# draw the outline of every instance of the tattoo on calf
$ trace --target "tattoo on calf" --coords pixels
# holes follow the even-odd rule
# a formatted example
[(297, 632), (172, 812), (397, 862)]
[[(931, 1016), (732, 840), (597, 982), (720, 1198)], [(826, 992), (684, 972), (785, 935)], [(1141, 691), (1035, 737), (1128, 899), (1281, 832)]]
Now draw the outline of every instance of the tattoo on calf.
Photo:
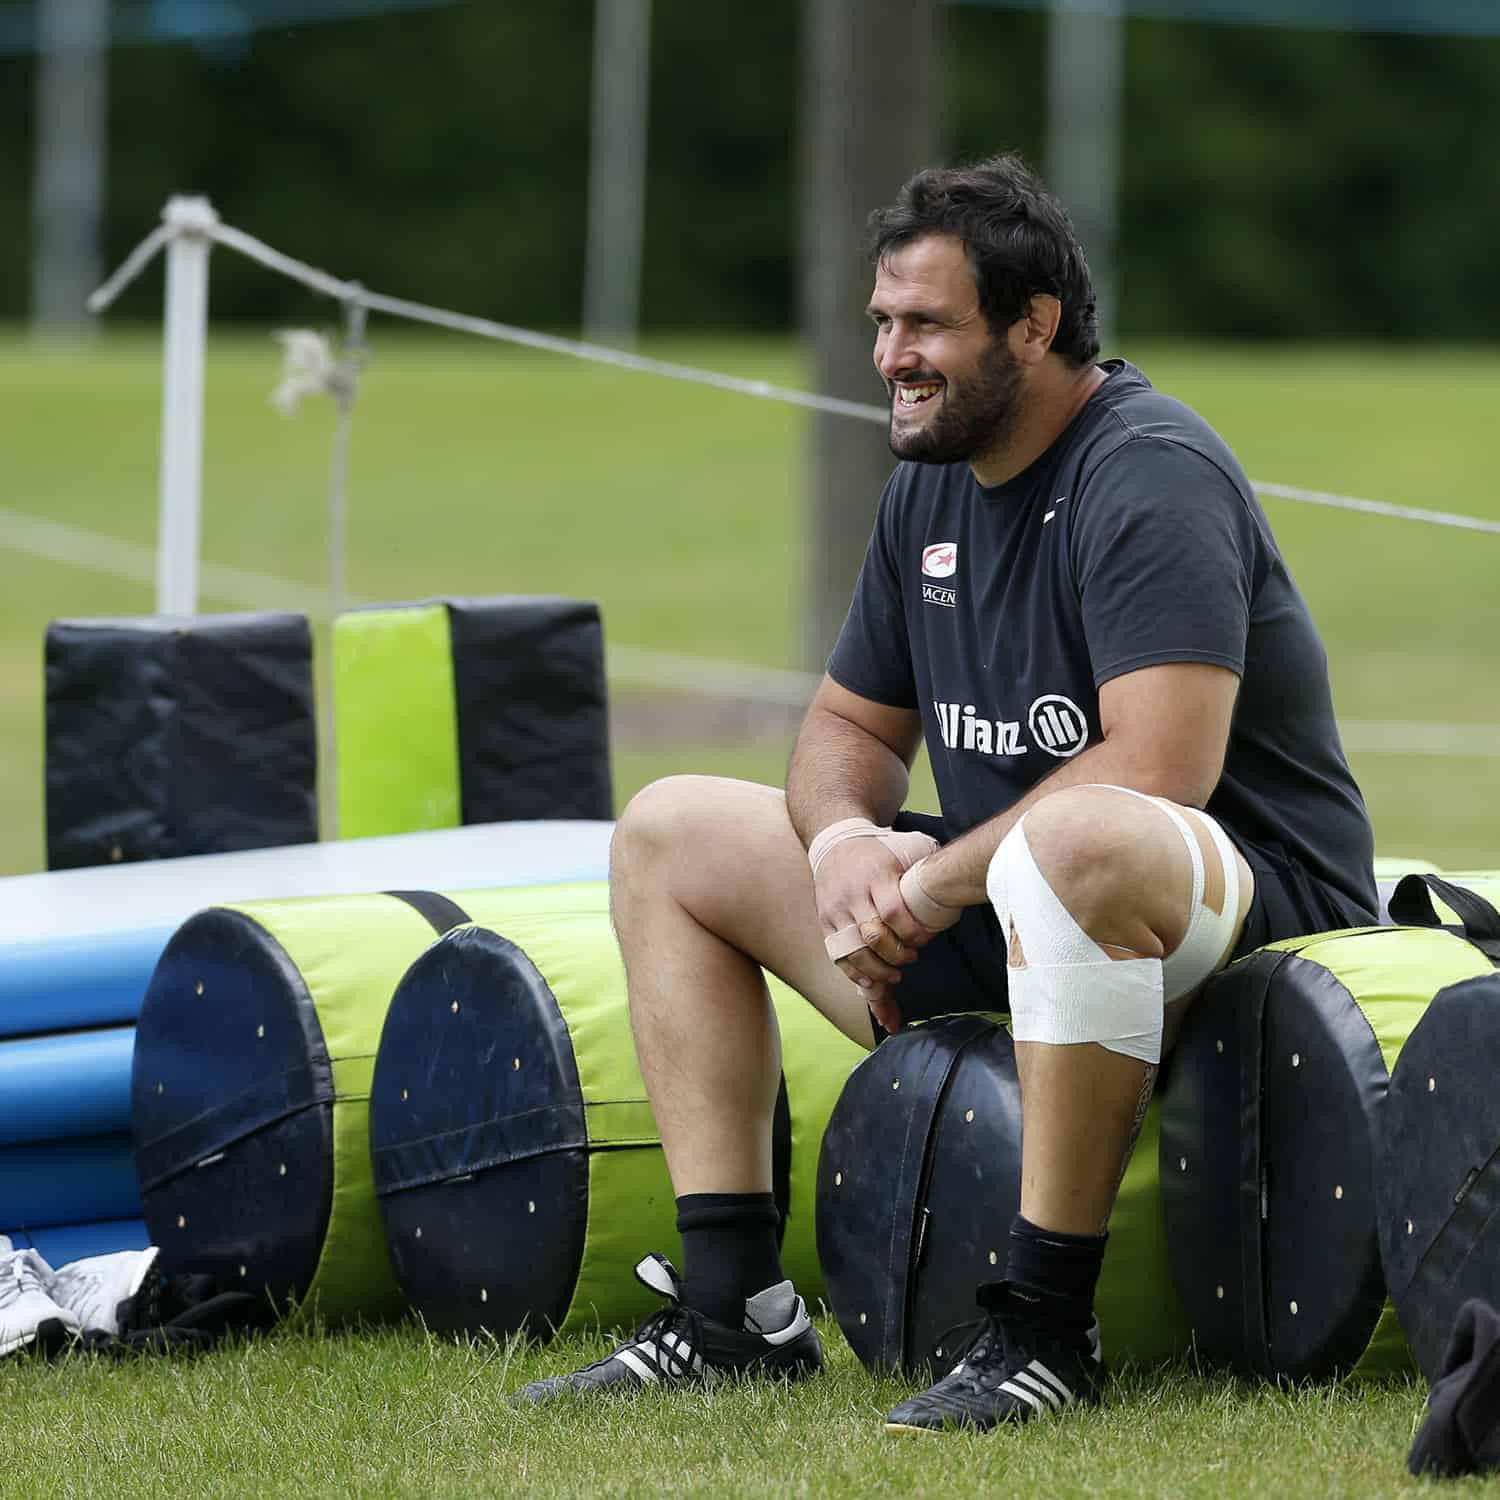
[[(1116, 1186), (1117, 1195), (1137, 1143), (1153, 1096), (1158, 1070), (1155, 1065), (1148, 1065), (1145, 1072), (1119, 1169)], [(1108, 1222), (1108, 1214), (1100, 1227), (1099, 1233), (1106, 1233)]]

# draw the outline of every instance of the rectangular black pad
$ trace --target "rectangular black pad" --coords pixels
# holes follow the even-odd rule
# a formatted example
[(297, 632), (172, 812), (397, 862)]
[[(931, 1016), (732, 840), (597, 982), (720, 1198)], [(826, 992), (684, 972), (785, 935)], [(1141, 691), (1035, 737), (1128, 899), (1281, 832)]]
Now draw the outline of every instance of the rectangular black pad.
[(317, 839), (316, 754), (311, 635), (305, 616), (278, 612), (207, 616), (56, 620), (46, 635), (46, 785), (48, 866), (53, 869), (279, 846)]
[(608, 819), (613, 815), (602, 626), (597, 604), (546, 595), (449, 600), (460, 755), (461, 815), (464, 824), (525, 819)]

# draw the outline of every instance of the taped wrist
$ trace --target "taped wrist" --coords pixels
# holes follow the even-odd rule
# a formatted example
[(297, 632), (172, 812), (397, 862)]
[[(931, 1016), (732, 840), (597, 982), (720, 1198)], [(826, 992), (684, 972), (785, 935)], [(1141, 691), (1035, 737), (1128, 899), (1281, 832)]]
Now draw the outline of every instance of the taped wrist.
[(869, 837), (878, 838), (884, 847), (896, 857), (904, 870), (938, 847), (937, 839), (917, 831), (896, 832), (892, 828), (880, 826), (865, 818), (852, 818), (835, 822), (817, 834), (808, 848), (808, 858), (814, 879), (827, 855), (836, 846), (851, 839)]
[(1055, 1044), (1091, 1043), (1153, 1065), (1161, 1061), (1164, 1001), (1162, 960), (1154, 958), (1112, 959), (1084, 932), (1037, 867), (1025, 835), (1023, 818), (1002, 841), (988, 867), (986, 891), (999, 919), (1008, 948), (1018, 937), (1024, 962), (1006, 970), (1014, 1040)]
[(851, 818), (835, 822), (819, 832), (808, 847), (807, 854), (812, 873), (815, 879), (827, 854), (837, 845), (850, 839), (864, 837), (875, 837), (890, 830), (882, 828), (865, 818)]
[(934, 931), (940, 931), (953, 924), (961, 914), (962, 908), (954, 907), (938, 901), (929, 895), (922, 881), (921, 872), (926, 856), (903, 872), (899, 886), (901, 897), (914, 918), (924, 926)]
[[(827, 854), (839, 844), (853, 838), (875, 837), (895, 856), (903, 871), (909, 873), (911, 867), (939, 847), (936, 838), (915, 830), (898, 832), (888, 827), (882, 827), (865, 818), (850, 818), (830, 825), (815, 836), (808, 849), (808, 857), (814, 880)], [(851, 924), (825, 937), (825, 949), (831, 961), (835, 962), (869, 946), (858, 924)]]

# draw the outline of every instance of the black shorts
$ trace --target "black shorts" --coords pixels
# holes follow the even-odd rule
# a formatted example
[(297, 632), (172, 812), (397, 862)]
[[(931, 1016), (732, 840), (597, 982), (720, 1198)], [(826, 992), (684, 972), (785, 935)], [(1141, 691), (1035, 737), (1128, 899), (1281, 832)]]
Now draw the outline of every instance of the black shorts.
[[(994, 909), (986, 902), (965, 909), (957, 924), (935, 937), (892, 990), (905, 1022), (962, 1011), (1007, 1011), (1005, 948)], [(1230, 957), (1238, 958), (1270, 942), (1316, 932), (1372, 924), (1379, 919), (1342, 893), (1315, 878), (1280, 850), (1257, 846), (1231, 833), (1230, 837), (1253, 871), (1255, 890), (1240, 941)], [(945, 843), (950, 837), (940, 816), (903, 811), (893, 822), (897, 831), (920, 830)], [(876, 1025), (877, 1042), (886, 1034)]]

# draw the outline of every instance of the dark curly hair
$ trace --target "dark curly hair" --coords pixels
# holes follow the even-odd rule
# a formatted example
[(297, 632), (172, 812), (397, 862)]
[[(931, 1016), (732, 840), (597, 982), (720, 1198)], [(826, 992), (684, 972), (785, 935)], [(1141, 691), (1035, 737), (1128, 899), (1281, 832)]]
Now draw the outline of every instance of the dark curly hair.
[(1026, 314), (1031, 296), (1043, 292), (1057, 297), (1061, 304), (1060, 322), (1050, 349), (1077, 366), (1089, 365), (1099, 354), (1096, 304), (1086, 259), (1066, 212), (1020, 155), (1007, 153), (961, 168), (925, 168), (905, 182), (894, 205), (874, 211), (868, 220), (871, 260), (878, 265), (893, 251), (927, 234), (950, 234), (964, 243), (976, 282), (981, 310), (992, 331), (998, 332)]

